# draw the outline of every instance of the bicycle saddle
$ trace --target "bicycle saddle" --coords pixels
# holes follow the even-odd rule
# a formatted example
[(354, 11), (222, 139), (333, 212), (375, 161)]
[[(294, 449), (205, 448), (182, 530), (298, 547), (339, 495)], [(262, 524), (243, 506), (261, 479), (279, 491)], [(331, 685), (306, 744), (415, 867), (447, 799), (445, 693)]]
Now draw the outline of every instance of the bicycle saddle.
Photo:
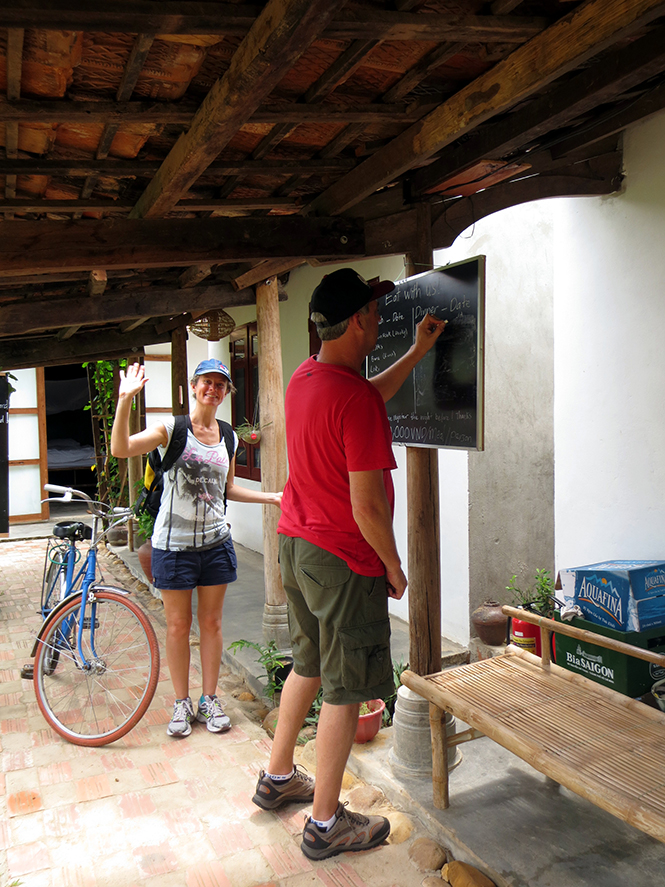
[(80, 521), (64, 521), (56, 524), (53, 528), (53, 534), (59, 538), (66, 538), (79, 541), (92, 539), (92, 528)]

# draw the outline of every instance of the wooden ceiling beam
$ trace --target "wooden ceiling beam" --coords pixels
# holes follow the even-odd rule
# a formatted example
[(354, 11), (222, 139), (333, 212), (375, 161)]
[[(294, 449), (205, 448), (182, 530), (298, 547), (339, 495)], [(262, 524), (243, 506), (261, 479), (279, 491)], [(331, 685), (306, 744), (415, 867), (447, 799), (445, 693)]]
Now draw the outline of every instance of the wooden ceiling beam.
[(267, 4), (232, 57), (229, 68), (208, 92), (187, 133), (180, 137), (140, 198), (130, 216), (135, 219), (157, 218), (170, 211), (205, 169), (229, 143), (233, 137), (325, 27), (344, 0), (268, 0)]
[[(51, 213), (104, 212), (131, 213), (135, 203), (121, 200), (83, 199), (39, 199), (18, 197), (10, 199), (0, 200), (0, 212), (13, 211), (27, 213)], [(213, 199), (186, 199), (179, 202), (173, 209), (177, 211), (197, 212), (230, 210), (234, 211), (241, 210), (245, 211), (278, 209), (283, 210), (291, 209), (295, 212), (300, 204), (293, 199), (282, 197), (268, 197), (261, 198)]]
[(80, 220), (74, 221), (28, 221), (0, 222), (0, 237), (3, 271), (13, 273), (29, 269), (32, 273), (83, 270), (88, 271), (93, 268), (146, 268), (184, 266), (197, 264), (260, 260), (277, 257), (292, 258), (299, 256), (345, 256), (349, 258), (365, 256), (363, 225), (348, 219), (306, 219), (296, 215), (275, 217), (145, 220), (123, 220), (121, 225), (113, 221)]
[(412, 194), (422, 193), (457, 174), (480, 159), (500, 158), (528, 145), (532, 141), (570, 123), (580, 116), (607, 102), (665, 70), (665, 28), (658, 28), (593, 65), (579, 74), (496, 123), (487, 123), (462, 144), (453, 144), (443, 150), (435, 162), (414, 173), (410, 178)]
[(62, 326), (64, 321), (68, 326), (133, 321), (138, 318), (181, 314), (188, 311), (220, 309), (255, 304), (255, 292), (250, 288), (237, 289), (229, 283), (188, 289), (170, 288), (148, 288), (140, 290), (107, 292), (104, 299), (86, 299), (77, 294), (55, 298), (39, 297), (29, 294), (14, 302), (5, 303), (0, 314), (0, 336), (17, 336), (32, 332), (55, 329)]
[(460, 90), (450, 98), (316, 198), (308, 208), (308, 212), (329, 216), (344, 211), (492, 117), (505, 111), (587, 60), (665, 13), (665, 0), (588, 0)]
[[(79, 123), (150, 124), (191, 125), (200, 106), (190, 103), (160, 103), (147, 101), (97, 102), (70, 100), (23, 100), (12, 103), (0, 104), (0, 122), (32, 122)], [(296, 125), (307, 123), (328, 123), (335, 124), (351, 122), (376, 123), (402, 122), (419, 119), (420, 110), (418, 106), (401, 103), (348, 105), (336, 104), (295, 104), (278, 103), (267, 106), (258, 106), (244, 122), (272, 124), (290, 123)]]
[(86, 360), (112, 359), (142, 353), (144, 346), (170, 342), (170, 334), (166, 332), (157, 332), (149, 323), (136, 330), (125, 333), (115, 330), (92, 331), (86, 328), (81, 329), (68, 339), (60, 340), (54, 337), (48, 338), (43, 336), (4, 341), (0, 339), (0, 366), (6, 370), (76, 363)]
[[(68, 160), (62, 159), (21, 157), (17, 159), (0, 159), (0, 175), (12, 174), (75, 177), (85, 177), (94, 173), (115, 178), (141, 176), (149, 177), (160, 167), (161, 160), (106, 160), (86, 159)], [(215, 161), (206, 170), (199, 181), (232, 174), (252, 175), (256, 174), (291, 175), (302, 171), (314, 174), (322, 174), (348, 171), (358, 165), (355, 160), (347, 158), (331, 158), (327, 159), (273, 159), (263, 160), (259, 159)]]
[[(102, 5), (76, 0), (55, 4), (50, 0), (14, 0), (0, 8), (0, 27), (17, 28), (34, 28), (37, 21), (43, 29), (169, 34), (217, 34), (244, 38), (262, 12), (261, 6), (207, 2), (189, 2), (185, 4), (172, 0), (157, 4), (148, 0), (108, 0)], [(377, 9), (359, 4), (336, 12), (327, 19), (323, 35), (329, 39), (391, 40), (439, 40), (510, 43), (526, 41), (545, 28), (549, 22), (541, 17), (454, 15), (403, 12)]]

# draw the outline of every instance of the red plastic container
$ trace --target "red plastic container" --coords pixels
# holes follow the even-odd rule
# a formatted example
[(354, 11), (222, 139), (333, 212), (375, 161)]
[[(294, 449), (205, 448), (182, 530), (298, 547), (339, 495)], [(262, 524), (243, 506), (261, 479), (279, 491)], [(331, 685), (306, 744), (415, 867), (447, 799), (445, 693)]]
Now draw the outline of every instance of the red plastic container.
[(357, 727), (354, 741), (357, 743), (364, 743), (374, 738), (381, 726), (385, 707), (384, 701), (380, 699), (368, 701), (367, 705), (371, 709), (369, 713), (359, 715)]

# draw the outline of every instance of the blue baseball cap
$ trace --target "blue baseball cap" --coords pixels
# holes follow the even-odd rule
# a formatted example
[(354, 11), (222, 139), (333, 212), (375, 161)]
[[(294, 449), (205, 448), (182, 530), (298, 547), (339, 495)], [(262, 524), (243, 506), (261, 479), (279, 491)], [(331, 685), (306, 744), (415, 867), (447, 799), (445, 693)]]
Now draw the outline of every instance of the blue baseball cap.
[(230, 382), (232, 381), (229, 369), (220, 361), (216, 359), (208, 359), (201, 362), (194, 371), (193, 378), (206, 374), (213, 373), (217, 373), (222, 375)]

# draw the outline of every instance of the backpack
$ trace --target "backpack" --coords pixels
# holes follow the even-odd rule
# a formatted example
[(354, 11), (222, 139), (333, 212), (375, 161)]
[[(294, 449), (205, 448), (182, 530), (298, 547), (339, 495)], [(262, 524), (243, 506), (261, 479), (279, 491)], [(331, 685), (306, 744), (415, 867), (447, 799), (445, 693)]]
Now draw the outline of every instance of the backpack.
[[(173, 433), (167, 449), (162, 460), (157, 447), (148, 454), (142, 487), (133, 506), (136, 515), (147, 514), (155, 518), (159, 510), (163, 488), (163, 476), (175, 463), (184, 451), (187, 437), (187, 431), (191, 429), (191, 421), (189, 415), (180, 415), (175, 417), (175, 423)], [(224, 440), (229, 457), (229, 462), (233, 459), (235, 448), (234, 434), (231, 425), (217, 418), (220, 434), (220, 440)], [(224, 507), (226, 510), (226, 492), (224, 492)]]

